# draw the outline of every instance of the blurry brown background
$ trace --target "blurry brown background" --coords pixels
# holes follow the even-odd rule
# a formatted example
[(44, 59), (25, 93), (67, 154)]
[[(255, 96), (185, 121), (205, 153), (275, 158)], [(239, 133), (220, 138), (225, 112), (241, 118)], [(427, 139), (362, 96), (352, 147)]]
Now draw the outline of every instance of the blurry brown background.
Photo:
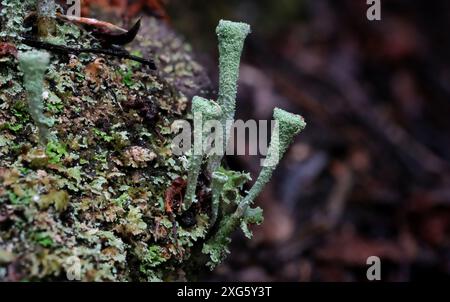
[[(217, 41), (214, 30), (219, 18), (241, 20), (251, 24), (253, 31), (246, 44), (242, 63), (237, 117), (243, 119), (270, 119), (272, 110), (276, 106), (304, 115), (309, 126), (298, 138), (257, 203), (265, 209), (265, 223), (254, 229), (255, 238), (249, 242), (241, 233), (236, 233), (228, 260), (204, 280), (249, 281), (366, 281), (366, 258), (373, 255), (381, 257), (382, 281), (450, 279), (450, 138), (450, 1), (382, 0), (382, 21), (369, 22), (366, 18), (366, 0), (219, 0), (215, 1), (175, 0), (162, 1), (148, 0), (102, 0), (108, 5), (121, 9), (132, 15), (150, 13), (165, 19), (194, 46), (200, 60), (209, 71), (213, 83), (217, 88)], [(259, 172), (259, 159), (255, 157), (229, 158), (229, 165), (235, 169), (250, 171), (255, 178)]]

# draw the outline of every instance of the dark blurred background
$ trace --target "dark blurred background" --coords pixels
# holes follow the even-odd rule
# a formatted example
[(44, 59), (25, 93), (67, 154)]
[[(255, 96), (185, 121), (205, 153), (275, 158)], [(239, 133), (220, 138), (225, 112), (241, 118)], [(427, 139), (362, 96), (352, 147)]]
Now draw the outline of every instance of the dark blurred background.
[[(302, 114), (308, 122), (308, 127), (297, 139), (257, 203), (265, 210), (265, 223), (254, 229), (255, 239), (247, 241), (241, 233), (236, 233), (231, 248), (232, 254), (223, 265), (204, 279), (234, 281), (366, 281), (366, 259), (373, 255), (381, 258), (382, 281), (396, 281), (450, 279), (450, 138), (450, 1), (382, 0), (382, 20), (369, 22), (366, 17), (366, 0), (219, 0), (215, 1), (175, 0), (131, 0), (127, 3), (138, 13), (148, 12), (164, 18), (193, 45), (199, 59), (209, 72), (213, 83), (217, 88), (217, 41), (214, 30), (220, 18), (251, 23), (253, 32), (247, 41), (242, 63), (237, 117), (243, 119), (270, 119), (274, 106)], [(259, 159), (254, 157), (229, 158), (229, 163), (234, 169), (250, 171), (255, 179), (259, 172)], [(102, 0), (113, 5), (127, 1)]]

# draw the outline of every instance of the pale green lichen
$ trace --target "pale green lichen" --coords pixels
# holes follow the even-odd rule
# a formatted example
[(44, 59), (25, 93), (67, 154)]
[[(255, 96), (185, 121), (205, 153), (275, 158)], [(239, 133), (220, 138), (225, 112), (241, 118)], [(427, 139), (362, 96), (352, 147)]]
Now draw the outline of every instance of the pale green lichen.
[(22, 33), (27, 30), (23, 25), (23, 21), (27, 11), (27, 9), (31, 4), (35, 3), (35, 0), (4, 0), (0, 2), (2, 7), (0, 14), (1, 22), (0, 38), (5, 39), (16, 39), (20, 40)]
[(194, 117), (194, 144), (191, 156), (186, 193), (183, 205), (183, 209), (186, 210), (190, 208), (195, 199), (195, 194), (198, 176), (200, 172), (202, 163), (204, 157), (203, 152), (203, 148), (204, 138), (208, 136), (203, 130), (203, 125), (208, 121), (218, 119), (221, 113), (221, 110), (217, 103), (208, 100), (201, 97), (195, 96), (192, 101), (192, 110)]
[(221, 20), (216, 30), (219, 42), (219, 52), (220, 56), (219, 61), (219, 67), (220, 71), (219, 80), (219, 87), (218, 102), (221, 106), (223, 111), (222, 121), (234, 120), (236, 104), (237, 84), (239, 73), (240, 60), (243, 49), (245, 39), (250, 32), (250, 27), (248, 24)]
[(55, 18), (56, 12), (56, 5), (54, 0), (39, 0), (37, 3), (37, 9), (38, 23), (37, 21), (38, 29), (38, 34), (42, 39), (50, 41), (55, 40), (54, 38), (49, 40), (49, 38), (55, 35), (56, 31), (56, 22)]
[(217, 219), (219, 211), (221, 197), (222, 195), (224, 185), (226, 184), (228, 180), (228, 176), (225, 174), (217, 171), (213, 173), (212, 178), (212, 183), (211, 187), (212, 191), (212, 206), (211, 213), (210, 226), (214, 225)]
[[(264, 167), (254, 185), (242, 200), (237, 184), (231, 184), (232, 188), (230, 191), (229, 176), (219, 171), (223, 153), (210, 156), (208, 164), (208, 169), (212, 176), (212, 197), (210, 227), (214, 225), (219, 216), (219, 210), (222, 204), (227, 206), (229, 210), (221, 210), (220, 215), (221, 219), (215, 233), (211, 235), (203, 247), (202, 252), (210, 256), (209, 267), (214, 268), (228, 253), (228, 246), (232, 232), (240, 226), (249, 239), (252, 235), (248, 227), (249, 224), (258, 224), (262, 222), (262, 209), (258, 208), (252, 209), (250, 206), (271, 178), (273, 172), (295, 136), (306, 126), (304, 119), (300, 116), (275, 108), (273, 116), (276, 122), (276, 126), (272, 135), (267, 158), (264, 163)], [(219, 67), (220, 71), (218, 103), (222, 112), (220, 122), (224, 136), (223, 142), (219, 142), (225, 152), (230, 135), (230, 128), (234, 120), (236, 105), (237, 85), (240, 61), (245, 39), (250, 32), (250, 26), (244, 23), (239, 23), (221, 20), (216, 30), (218, 37), (220, 58)], [(189, 208), (195, 196), (198, 175), (200, 172), (203, 156), (194, 153), (190, 161), (191, 165), (188, 178), (188, 184), (184, 204), (184, 210)], [(195, 121), (195, 113), (211, 109), (211, 103), (206, 100), (196, 97), (193, 101), (193, 112)], [(230, 214), (230, 199), (225, 195), (230, 192), (234, 193), (233, 200), (238, 207)], [(194, 129), (194, 143), (203, 144), (203, 138), (198, 136), (203, 130)], [(202, 120), (203, 123), (213, 118), (211, 114)]]
[[(197, 263), (196, 253), (201, 251), (210, 257), (208, 264), (212, 268), (226, 256), (231, 233), (240, 227), (248, 238), (252, 236), (248, 225), (262, 223), (262, 209), (246, 207), (241, 216), (236, 208), (246, 199), (241, 195), (244, 184), (250, 180), (249, 174), (227, 170), (221, 167), (212, 173), (211, 194), (211, 213), (203, 203), (190, 209), (195, 215), (195, 225), (183, 226), (178, 212), (176, 221), (165, 210), (164, 203), (167, 191), (181, 192), (185, 189), (177, 181), (188, 174), (190, 206), (194, 200), (197, 185), (202, 197), (208, 196), (208, 189), (196, 182), (206, 155), (192, 154), (191, 171), (187, 172), (184, 157), (175, 157), (165, 146), (171, 135), (170, 126), (184, 109), (172, 109), (176, 101), (171, 89), (162, 89), (155, 101), (155, 106), (165, 111), (159, 115), (163, 121), (155, 125), (143, 124), (147, 115), (130, 105), (127, 97), (136, 88), (145, 99), (154, 99), (143, 86), (162, 87), (164, 82), (152, 77), (137, 68), (133, 72), (133, 86), (116, 79), (118, 61), (105, 62), (102, 76), (105, 83), (114, 84), (117, 99), (102, 91), (96, 91), (86, 86), (85, 65), (94, 61), (92, 56), (71, 57), (71, 69), (63, 59), (60, 63), (56, 54), (47, 76), (49, 95), (44, 110), (57, 121), (51, 130), (58, 135), (60, 143), (52, 139), (40, 152), (18, 155), (35, 137), (22, 129), (29, 129), (30, 121), (24, 105), (24, 114), (28, 119), (12, 124), (0, 137), (0, 157), (6, 169), (0, 169), (0, 180), (6, 188), (0, 194), (0, 205), (3, 209), (11, 205), (25, 209), (25, 223), (18, 215), (14, 215), (15, 226), (1, 231), (2, 240), (8, 244), (14, 242), (14, 249), (8, 250), (20, 257), (20, 265), (24, 267), (18, 280), (65, 279), (65, 273), (70, 273), (72, 265), (64, 259), (78, 258), (81, 279), (87, 281), (116, 280), (178, 280), (189, 263)], [(231, 105), (229, 113), (233, 120), (239, 62), (231, 69), (221, 52), (221, 67), (223, 76), (234, 70), (221, 90), (223, 106)], [(208, 114), (199, 120), (217, 119), (217, 115), (209, 113), (222, 110), (216, 102), (194, 97), (192, 110)], [(235, 39), (225, 39), (224, 45), (240, 54), (246, 33)], [(10, 119), (18, 116), (16, 100), (10, 97), (4, 114)], [(155, 151), (159, 156), (151, 161), (144, 150), (135, 146)], [(70, 42), (88, 44), (91, 40), (82, 35), (83, 39), (71, 38)], [(6, 278), (4, 266), (0, 265), (0, 281)], [(42, 102), (41, 93), (34, 93), (37, 101)], [(223, 20), (222, 29), (233, 24)], [(194, 127), (195, 136), (201, 133), (201, 128)], [(198, 259), (203, 266), (206, 256), (202, 255)], [(178, 78), (178, 74), (173, 73), (164, 78)], [(111, 124), (98, 120), (103, 115)], [(67, 117), (80, 116), (67, 123)], [(173, 50), (164, 50), (160, 53), (172, 54)], [(46, 224), (34, 222), (39, 217)], [(15, 132), (11, 126), (23, 127)], [(44, 70), (38, 82), (42, 85)], [(7, 246), (0, 244), (0, 253)], [(45, 250), (36, 254), (36, 247)], [(26, 104), (24, 96), (20, 95), (22, 103)], [(46, 119), (39, 110), (40, 119)], [(183, 211), (190, 207), (183, 204)], [(203, 137), (197, 143), (204, 144)], [(243, 33), (248, 26), (242, 25)], [(59, 100), (53, 100), (53, 93)]]
[(235, 213), (222, 219), (217, 231), (204, 245), (201, 252), (209, 256), (211, 260), (206, 263), (211, 269), (215, 268), (226, 256), (229, 252), (228, 246), (231, 241), (230, 236), (240, 225), (243, 230), (247, 238), (251, 238), (251, 233), (248, 228), (248, 224), (261, 224), (263, 221), (263, 212), (261, 208), (258, 207), (254, 209), (248, 208), (242, 217), (239, 216)]
[(48, 53), (39, 51), (30, 51), (28, 52), (21, 52), (19, 55), (19, 66), (24, 75), (23, 83), (27, 93), (28, 110), (39, 132), (39, 140), (43, 147), (50, 139), (50, 134), (48, 128), (48, 120), (43, 113), (44, 109), (43, 96), (42, 98), (44, 76), (49, 64), (50, 56)]
[[(241, 56), (245, 40), (251, 30), (249, 25), (244, 23), (221, 20), (218, 25), (216, 31), (219, 43), (219, 90), (217, 102), (221, 106), (223, 113), (221, 121), (225, 135), (225, 139), (223, 143), (225, 151), (230, 134), (230, 128), (231, 124), (234, 120), (236, 106), (237, 84), (239, 76), (239, 69)], [(210, 172), (215, 171), (220, 165), (222, 155), (211, 156), (209, 163), (209, 168)]]
[[(96, 281), (186, 281), (185, 263), (192, 263), (192, 252), (202, 245), (209, 228), (209, 208), (193, 207), (195, 225), (184, 225), (178, 216), (175, 221), (164, 209), (165, 194), (176, 180), (186, 176), (188, 171), (184, 156), (178, 156), (172, 153), (168, 144), (172, 140), (171, 124), (187, 114), (185, 107), (187, 100), (182, 88), (189, 86), (193, 94), (200, 93), (203, 84), (197, 76), (204, 73), (200, 65), (191, 59), (192, 55), (186, 44), (157, 20), (143, 18), (143, 30), (150, 28), (152, 33), (141, 36), (135, 47), (143, 51), (152, 51), (154, 57), (167, 56), (177, 69), (160, 75), (151, 73), (141, 66), (132, 66), (134, 84), (130, 87), (123, 82), (118, 72), (126, 61), (100, 55), (84, 54), (80, 56), (53, 54), (44, 83), (44, 114), (55, 121), (51, 131), (59, 140), (53, 140), (44, 148), (38, 149), (35, 124), (29, 113), (25, 91), (21, 91), (14, 96), (4, 93), (14, 85), (23, 88), (22, 73), (18, 71), (18, 62), (13, 55), (0, 58), (0, 72), (13, 76), (0, 89), (0, 114), (0, 213), (10, 213), (6, 221), (0, 222), (0, 258), (7, 253), (0, 262), (0, 281), (65, 281), (69, 280)], [(72, 27), (80, 33), (79, 37), (69, 34), (65, 36), (65, 47), (97, 47), (98, 41), (86, 31), (69, 24), (62, 25)], [(93, 84), (87, 79), (86, 66), (92, 63), (101, 65), (100, 79), (101, 87)], [(156, 153), (158, 157), (151, 161), (143, 150), (133, 150), (136, 145)], [(132, 149), (134, 166), (125, 160)], [(145, 106), (131, 104), (135, 95)], [(152, 120), (149, 112), (157, 113)], [(183, 199), (177, 194), (175, 198)]]
[(258, 224), (262, 222), (262, 210), (258, 208), (254, 209), (250, 208), (254, 200), (260, 193), (264, 187), (269, 181), (277, 165), (296, 135), (300, 133), (305, 128), (306, 124), (302, 117), (277, 108), (275, 108), (273, 116), (276, 122), (276, 126), (272, 135), (267, 158), (263, 168), (255, 183), (246, 196), (239, 204), (235, 212), (222, 220), (217, 233), (209, 239), (203, 248), (202, 252), (210, 255), (211, 260), (208, 264), (211, 268), (220, 263), (229, 251), (227, 246), (231, 240), (230, 237), (233, 231), (240, 226), (247, 237), (251, 237), (251, 233), (248, 228), (248, 224)]
[(267, 157), (264, 163), (264, 165), (255, 183), (242, 202), (239, 204), (237, 212), (238, 216), (242, 216), (246, 210), (260, 193), (264, 187), (269, 181), (280, 160), (292, 142), (295, 136), (299, 134), (306, 126), (304, 119), (299, 115), (293, 114), (275, 107), (273, 115), (274, 120), (276, 121), (275, 128), (272, 135)]
[(55, 17), (56, 13), (56, 5), (54, 0), (38, 0), (37, 7), (37, 11), (39, 15), (39, 16), (52, 18)]

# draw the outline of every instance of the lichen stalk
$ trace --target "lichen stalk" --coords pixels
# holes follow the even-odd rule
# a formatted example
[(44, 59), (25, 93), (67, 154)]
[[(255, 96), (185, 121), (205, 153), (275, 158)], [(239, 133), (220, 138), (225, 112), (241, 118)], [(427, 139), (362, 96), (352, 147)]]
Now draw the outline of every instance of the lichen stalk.
[(265, 186), (269, 181), (274, 171), (283, 155), (286, 151), (296, 135), (300, 133), (307, 125), (302, 117), (277, 108), (275, 108), (273, 116), (276, 122), (274, 130), (272, 135), (267, 157), (263, 168), (255, 183), (246, 196), (239, 204), (235, 212), (229, 216), (223, 218), (216, 233), (207, 241), (203, 248), (202, 252), (210, 255), (211, 261), (207, 264), (212, 268), (223, 259), (225, 255), (228, 251), (227, 246), (231, 240), (230, 236), (241, 224), (246, 222), (247, 217), (251, 211), (250, 206)]
[(211, 215), (210, 226), (214, 225), (217, 219), (219, 210), (221, 197), (223, 188), (225, 184), (228, 180), (228, 176), (223, 173), (217, 171), (213, 173), (212, 178), (212, 186), (211, 184), (212, 192), (212, 204)]
[(56, 32), (56, 23), (55, 19), (56, 11), (56, 5), (54, 0), (38, 0), (37, 6), (38, 24), (38, 35), (42, 38), (46, 38), (50, 36), (54, 36)]
[[(230, 126), (234, 120), (236, 107), (236, 101), (239, 73), (240, 62), (244, 44), (246, 38), (251, 31), (249, 25), (244, 23), (221, 20), (218, 25), (216, 31), (219, 43), (219, 90), (217, 102), (222, 108), (223, 114), (221, 118), (221, 122), (225, 139), (223, 141), (225, 151), (230, 135)], [(218, 155), (211, 157), (209, 164), (209, 170), (211, 173), (219, 167), (222, 157)], [(229, 122), (227, 126), (227, 121)]]
[(47, 52), (37, 51), (31, 51), (27, 52), (23, 52), (19, 53), (19, 62), (20, 68), (24, 75), (23, 78), (24, 86), (27, 92), (28, 110), (34, 122), (38, 129), (39, 135), (39, 140), (42, 146), (46, 145), (50, 138), (48, 129), (47, 120), (43, 113), (44, 108), (43, 97), (42, 98), (44, 76), (49, 64), (50, 56)]
[(276, 122), (274, 130), (272, 135), (267, 157), (264, 163), (264, 165), (256, 181), (246, 196), (239, 205), (236, 213), (238, 217), (242, 217), (247, 209), (261, 192), (264, 187), (270, 180), (274, 171), (293, 140), (306, 126), (304, 119), (299, 115), (293, 114), (278, 108), (274, 109), (273, 117)]
[(204, 133), (203, 126), (207, 121), (219, 119), (221, 112), (221, 108), (216, 102), (205, 99), (201, 97), (195, 96), (192, 101), (192, 111), (194, 118), (194, 145), (191, 154), (190, 164), (188, 176), (186, 192), (183, 204), (183, 210), (189, 209), (195, 199), (195, 195), (197, 184), (198, 176), (200, 173), (204, 156), (203, 151), (203, 146), (204, 140), (207, 136), (208, 133)]

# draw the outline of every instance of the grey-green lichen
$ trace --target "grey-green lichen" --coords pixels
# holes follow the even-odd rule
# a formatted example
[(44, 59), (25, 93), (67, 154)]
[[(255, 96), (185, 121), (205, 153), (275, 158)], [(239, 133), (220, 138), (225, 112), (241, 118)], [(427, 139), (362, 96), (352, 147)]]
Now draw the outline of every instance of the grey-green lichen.
[[(249, 25), (245, 23), (235, 22), (225, 20), (221, 20), (217, 26), (216, 33), (218, 37), (219, 47), (219, 90), (217, 102), (221, 106), (223, 113), (221, 120), (224, 134), (225, 132), (224, 151), (228, 141), (231, 124), (229, 122), (234, 120), (236, 106), (237, 84), (239, 76), (239, 69), (241, 56), (245, 40), (251, 30)], [(209, 163), (209, 168), (210, 172), (215, 171), (220, 165), (222, 155), (211, 156)]]
[(284, 154), (294, 139), (306, 126), (304, 119), (299, 115), (293, 114), (278, 108), (274, 109), (273, 117), (276, 122), (268, 151), (268, 155), (263, 165), (263, 167), (255, 183), (246, 196), (243, 201), (238, 205), (237, 216), (242, 217), (247, 209), (252, 203), (272, 177), (273, 172), (276, 168)]
[(219, 77), (219, 85), (218, 102), (221, 106), (223, 111), (222, 121), (230, 120), (234, 120), (236, 106), (237, 84), (239, 73), (240, 60), (243, 49), (245, 39), (251, 31), (249, 25), (244, 23), (221, 20), (216, 30), (219, 42), (219, 68), (220, 72)]
[[(269, 181), (277, 165), (294, 138), (306, 126), (303, 117), (275, 108), (273, 116), (276, 122), (276, 126), (272, 135), (267, 158), (260, 174), (252, 188), (241, 201), (238, 193), (235, 200), (237, 206), (234, 212), (223, 211), (216, 233), (211, 235), (209, 240), (204, 245), (202, 252), (210, 256), (208, 265), (212, 268), (222, 260), (228, 252), (228, 246), (232, 232), (240, 226), (247, 237), (251, 238), (251, 233), (248, 228), (249, 224), (262, 223), (262, 212), (261, 208), (251, 209), (251, 204)], [(250, 26), (244, 23), (239, 23), (221, 20), (216, 31), (218, 36), (220, 57), (219, 62), (220, 75), (219, 82), (219, 93), (217, 102), (221, 107), (223, 114), (220, 120), (224, 134), (223, 145), (225, 151), (230, 135), (230, 128), (234, 120), (236, 106), (237, 84), (239, 73), (240, 60), (245, 39), (250, 32)], [(212, 189), (213, 193), (211, 207), (211, 225), (215, 224), (218, 217), (221, 200), (225, 203), (224, 195), (218, 192), (225, 189), (228, 178), (219, 171), (222, 155), (214, 155), (209, 158), (208, 169), (212, 176)], [(195, 186), (191, 183), (192, 187), (188, 196), (192, 196)], [(195, 167), (201, 165), (201, 160), (194, 161)], [(189, 183), (194, 179), (190, 178)]]
[(236, 211), (223, 219), (216, 234), (209, 239), (203, 248), (203, 252), (210, 255), (211, 260), (208, 264), (212, 269), (217, 264), (221, 262), (228, 252), (228, 246), (232, 232), (240, 226), (247, 237), (251, 238), (251, 233), (248, 229), (248, 224), (258, 224), (262, 222), (262, 210), (259, 208), (254, 209), (250, 208), (252, 203), (269, 181), (280, 160), (294, 139), (307, 125), (301, 116), (290, 113), (281, 109), (275, 108), (273, 116), (276, 123), (271, 139), (268, 154), (263, 167), (255, 183), (242, 201), (239, 202)]
[(202, 163), (204, 157), (203, 153), (204, 147), (205, 136), (207, 136), (207, 132), (203, 131), (203, 125), (208, 121), (218, 119), (222, 112), (220, 107), (214, 101), (210, 101), (201, 97), (195, 96), (192, 101), (192, 111), (194, 118), (194, 144), (191, 156), (187, 186), (183, 208), (185, 210), (189, 209), (195, 198), (195, 194), (198, 176), (200, 172)]
[(1, 23), (0, 34), (0, 38), (8, 40), (13, 39), (21, 39), (21, 34), (27, 30), (23, 25), (23, 21), (26, 14), (27, 10), (31, 5), (35, 3), (35, 0), (2, 0), (1, 3), (2, 8), (0, 12)]
[[(240, 227), (248, 238), (252, 235), (247, 225), (262, 223), (262, 209), (250, 207), (254, 197), (242, 197), (243, 185), (250, 180), (250, 175), (218, 167), (212, 171), (211, 190), (208, 186), (208, 175), (198, 177), (206, 156), (193, 157), (190, 165), (186, 164), (186, 157), (171, 154), (172, 123), (186, 114), (187, 97), (181, 90), (185, 83), (197, 83), (198, 66), (189, 59), (181, 68), (163, 68), (155, 75), (138, 64), (97, 55), (63, 56), (54, 54), (42, 82), (44, 94), (33, 92), (33, 96), (43, 95), (43, 113), (54, 121), (52, 128), (59, 140), (52, 140), (43, 148), (36, 148), (38, 144), (31, 130), (37, 123), (29, 113), (28, 98), (22, 90), (22, 85), (28, 91), (26, 78), (22, 82), (14, 56), (5, 57), (1, 62), (13, 76), (0, 84), (0, 216), (6, 220), (0, 221), (0, 280), (65, 280), (72, 274), (78, 260), (81, 280), (92, 281), (108, 280), (141, 281), (185, 280), (187, 263), (193, 263), (198, 250), (209, 256), (208, 265), (213, 268), (227, 255), (231, 232)], [(234, 118), (239, 60), (245, 37), (249, 31), (248, 25), (222, 21), (218, 29), (221, 45), (221, 86), (218, 103), (194, 97), (193, 111), (206, 112), (201, 122), (213, 117), (210, 113), (227, 108), (229, 117)], [(182, 43), (174, 36), (162, 47), (159, 40), (167, 36), (153, 20), (149, 28), (158, 30), (157, 36), (137, 37), (142, 53), (151, 46), (161, 66), (185, 57)], [(65, 45), (76, 47), (97, 45), (97, 41), (85, 31), (68, 24), (56, 23)], [(193, 215), (187, 223), (176, 209), (181, 203), (183, 212)], [(183, 203), (186, 196), (191, 196), (190, 206)], [(192, 96), (201, 90), (195, 85)]]
[(24, 86), (27, 92), (28, 111), (33, 119), (35, 124), (38, 129), (40, 142), (44, 147), (50, 139), (50, 136), (48, 128), (48, 119), (44, 116), (43, 87), (44, 76), (49, 64), (50, 56), (48, 53), (39, 51), (31, 51), (27, 52), (23, 52), (19, 53), (19, 63), (21, 71), (23, 72)]
[(211, 186), (212, 190), (211, 217), (210, 222), (210, 226), (214, 225), (217, 219), (219, 211), (221, 197), (222, 197), (223, 188), (229, 179), (227, 175), (219, 171), (215, 171), (212, 175), (212, 184)]
[(37, 11), (39, 16), (52, 18), (55, 17), (56, 11), (56, 5), (54, 0), (38, 0), (37, 7)]

